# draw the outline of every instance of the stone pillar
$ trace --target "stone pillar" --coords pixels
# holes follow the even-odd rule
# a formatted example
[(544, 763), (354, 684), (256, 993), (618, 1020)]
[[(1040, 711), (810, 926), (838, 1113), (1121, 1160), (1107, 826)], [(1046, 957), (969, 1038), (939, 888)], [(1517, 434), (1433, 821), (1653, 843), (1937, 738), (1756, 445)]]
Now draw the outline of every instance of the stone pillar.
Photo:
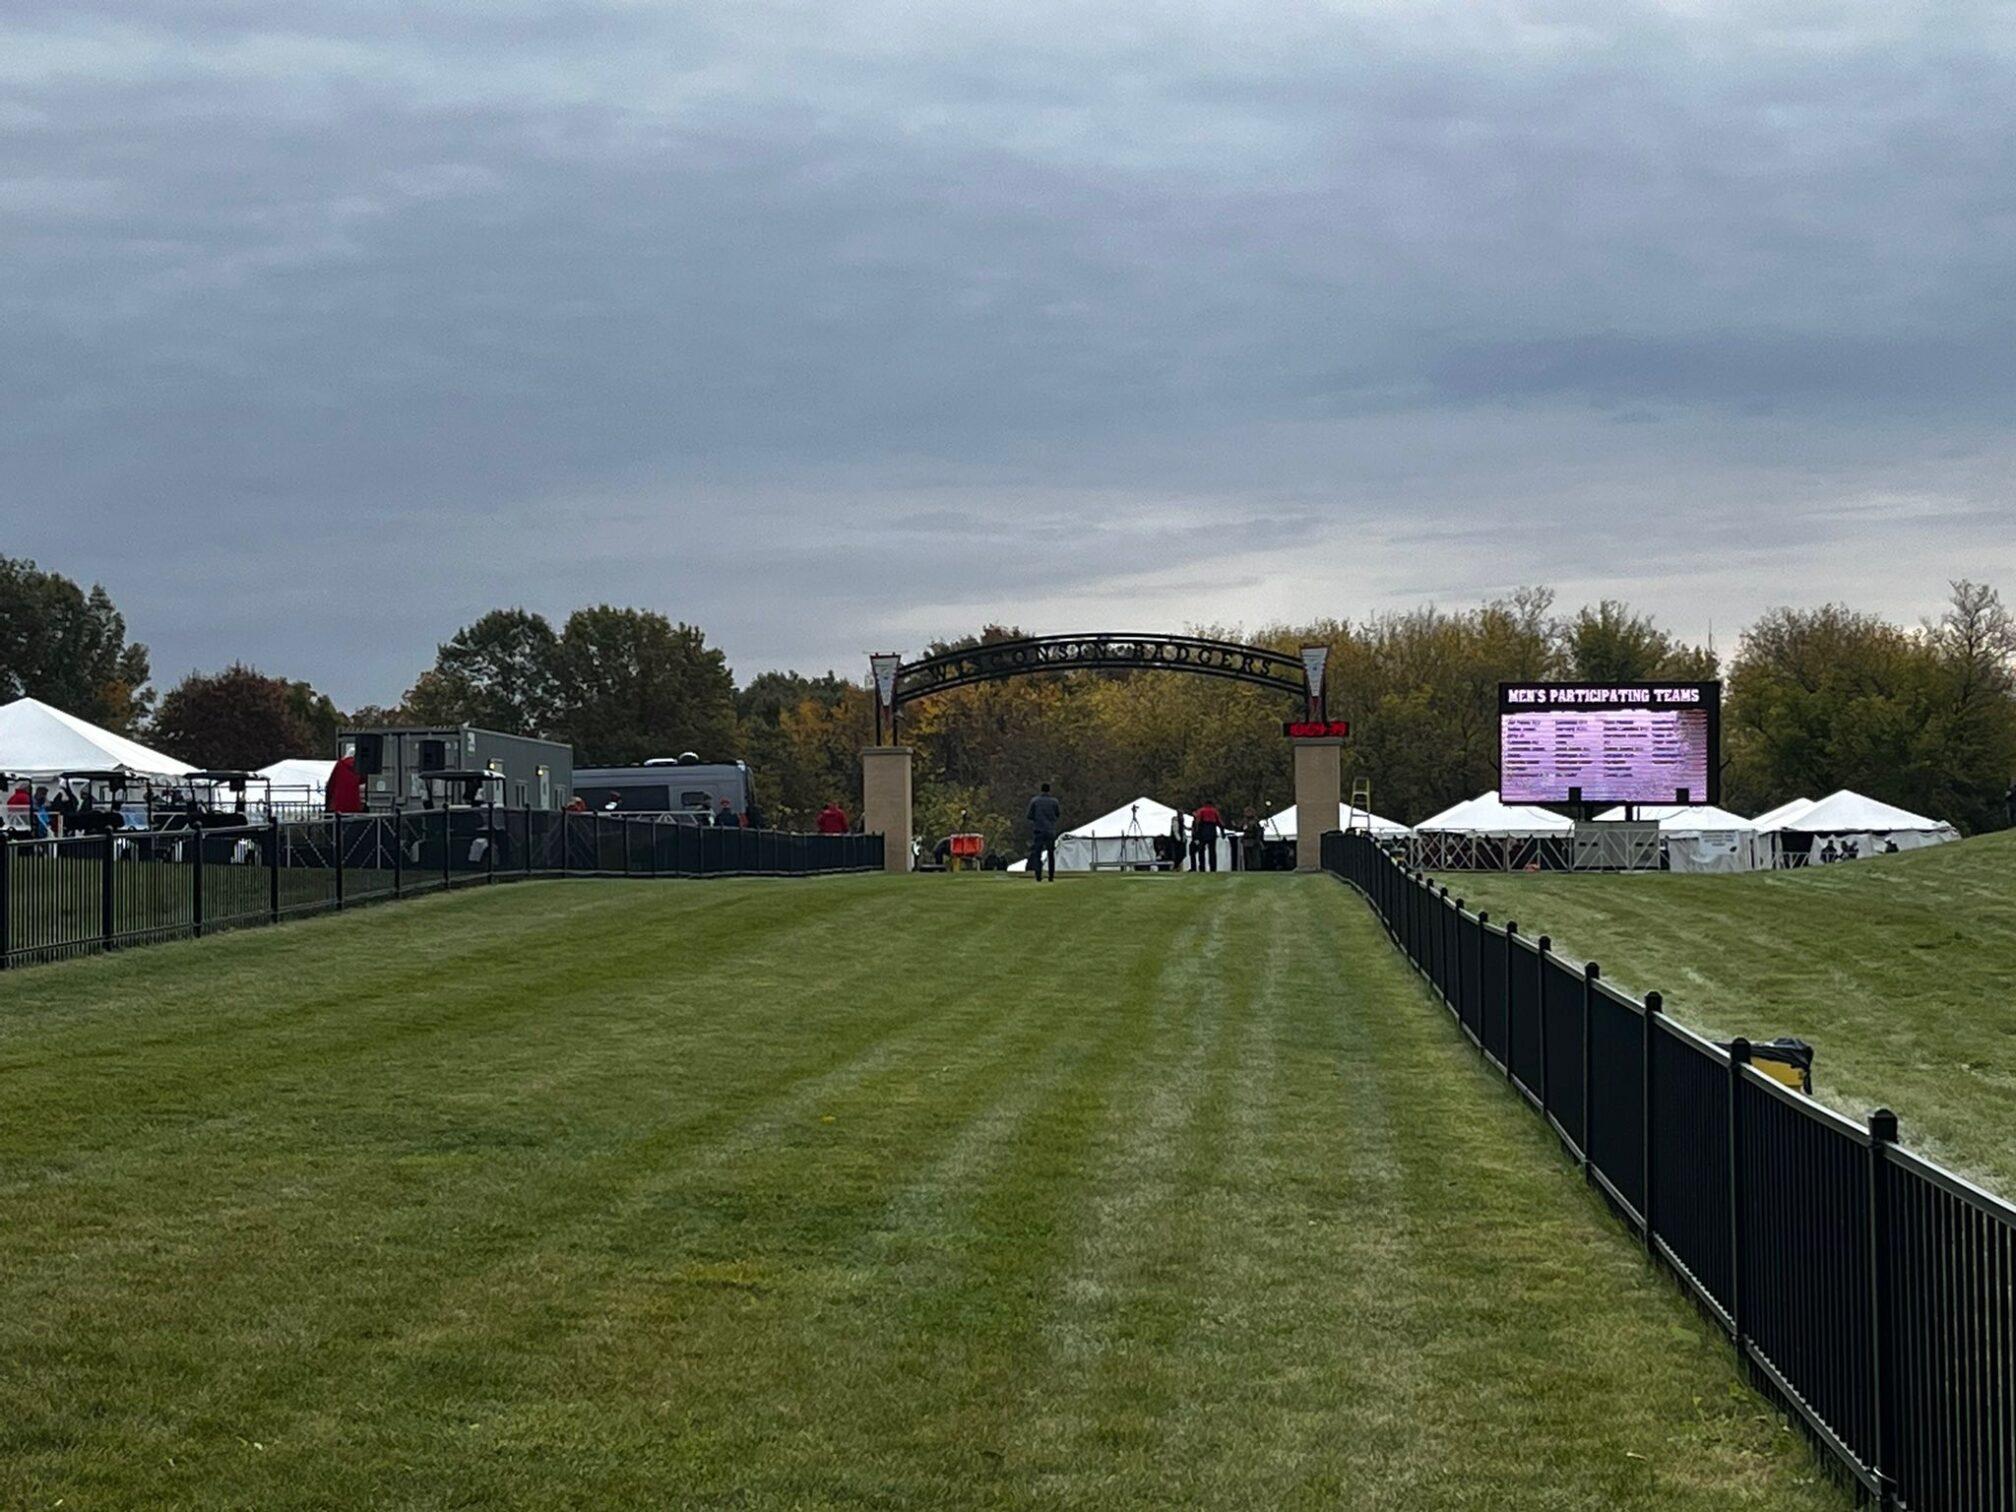
[(912, 748), (905, 746), (877, 746), (863, 749), (863, 828), (866, 833), (881, 833), (885, 839), (885, 871), (907, 874), (911, 869), (910, 845), (912, 834)]
[(1294, 740), (1294, 787), (1297, 816), (1296, 869), (1300, 871), (1317, 871), (1321, 864), (1321, 835), (1337, 827), (1341, 797), (1341, 738), (1326, 737)]

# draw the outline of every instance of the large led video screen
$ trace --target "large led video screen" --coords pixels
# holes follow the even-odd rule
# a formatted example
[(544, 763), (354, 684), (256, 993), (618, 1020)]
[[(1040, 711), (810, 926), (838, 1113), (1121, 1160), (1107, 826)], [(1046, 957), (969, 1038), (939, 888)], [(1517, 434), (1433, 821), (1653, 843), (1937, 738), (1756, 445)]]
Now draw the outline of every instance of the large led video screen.
[(1696, 804), (1719, 802), (1720, 686), (1719, 682), (1612, 685), (1573, 683), (1506, 683), (1500, 685), (1500, 795), (1511, 803)]

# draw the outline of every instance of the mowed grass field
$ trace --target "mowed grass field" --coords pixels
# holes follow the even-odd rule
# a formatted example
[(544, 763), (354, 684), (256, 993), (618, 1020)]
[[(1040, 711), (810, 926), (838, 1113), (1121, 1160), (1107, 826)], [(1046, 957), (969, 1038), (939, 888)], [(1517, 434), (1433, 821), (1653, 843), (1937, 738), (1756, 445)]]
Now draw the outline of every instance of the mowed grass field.
[(1528, 1508), (1846, 1508), (1799, 1438), (1738, 1380), (1729, 1349), (1657, 1275), (1406, 972), (1357, 897), (1327, 877), (1098, 877), (1049, 884), (978, 878), (517, 884), (0, 978), (0, 1506), (90, 1508), (819, 1506)]
[(2004, 833), (1920, 851), (1822, 867), (1738, 876), (1453, 874), (1439, 879), (1497, 920), (1515, 919), (1527, 935), (1549, 934), (1564, 958), (1600, 961), (1607, 977), (1633, 991), (1659, 989), (1676, 1018), (1719, 1037), (1796, 1035), (1815, 1046), (1815, 1094), (1856, 1117), (1884, 1105), (1899, 1113), (1904, 1142), (2006, 1197), (2016, 1197), (2016, 834)]

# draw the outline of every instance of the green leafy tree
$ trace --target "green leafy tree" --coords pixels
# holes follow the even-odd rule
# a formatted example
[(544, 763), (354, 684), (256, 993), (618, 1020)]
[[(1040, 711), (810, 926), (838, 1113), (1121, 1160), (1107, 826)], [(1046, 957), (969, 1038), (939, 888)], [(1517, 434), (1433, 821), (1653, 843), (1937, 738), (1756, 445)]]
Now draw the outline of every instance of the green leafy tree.
[(418, 722), (434, 724), (467, 724), (517, 735), (543, 736), (553, 729), (560, 715), (559, 638), (545, 617), (518, 607), (488, 612), (438, 647), (435, 666), (422, 675), (405, 697), (405, 707)]
[(306, 684), (269, 677), (241, 663), (214, 674), (191, 673), (163, 696), (150, 733), (155, 744), (168, 754), (201, 767), (226, 770), (255, 770), (283, 758), (332, 753), (337, 716), (334, 705)]
[(66, 577), (39, 569), (32, 561), (0, 557), (0, 703), (28, 695), (117, 732), (130, 733), (143, 723), (152, 702), (148, 648), (126, 639), (125, 623), (102, 586), (94, 585), (87, 591)]
[(573, 744), (578, 764), (624, 764), (693, 750), (710, 760), (730, 759), (737, 746), (734, 682), (721, 652), (707, 645), (703, 631), (653, 612), (603, 605), (574, 611), (562, 629), (556, 658), (560, 709), (555, 722), (557, 736)]

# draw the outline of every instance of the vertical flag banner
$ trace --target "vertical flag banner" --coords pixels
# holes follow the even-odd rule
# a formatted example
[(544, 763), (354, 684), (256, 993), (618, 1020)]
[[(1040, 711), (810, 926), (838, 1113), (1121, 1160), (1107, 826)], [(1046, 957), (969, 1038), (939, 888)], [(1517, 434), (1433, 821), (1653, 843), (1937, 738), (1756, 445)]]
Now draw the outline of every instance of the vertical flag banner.
[(1324, 679), (1329, 649), (1327, 645), (1303, 646), (1300, 653), (1307, 681), (1307, 696), (1311, 713), (1320, 715), (1324, 709)]
[(871, 654), (871, 666), (880, 704), (885, 710), (893, 707), (896, 679), (901, 660), (900, 654)]

